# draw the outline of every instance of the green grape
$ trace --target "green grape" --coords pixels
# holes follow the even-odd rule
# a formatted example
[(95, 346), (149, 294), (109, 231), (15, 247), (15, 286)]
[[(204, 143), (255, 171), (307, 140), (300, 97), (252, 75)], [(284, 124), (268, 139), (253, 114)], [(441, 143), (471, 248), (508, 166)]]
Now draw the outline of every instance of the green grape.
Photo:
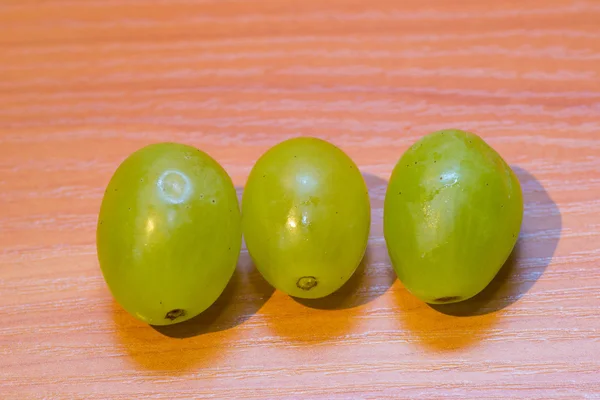
[(153, 325), (167, 325), (184, 321), (197, 315), (210, 306), (220, 295), (233, 274), (241, 246), (241, 217), (235, 189), (230, 178), (222, 167), (208, 155), (190, 146), (173, 143), (160, 143), (147, 146), (133, 153), (119, 166), (109, 183), (102, 201), (97, 228), (97, 252), (102, 273), (113, 296), (123, 308), (138, 319)]
[(517, 177), (500, 155), (477, 135), (459, 130), (444, 130), (427, 135), (413, 145), (401, 158), (394, 169), (387, 189), (384, 206), (384, 234), (391, 260), (398, 277), (409, 291), (425, 302), (436, 304), (458, 302), (472, 297), (485, 288), (497, 273), (510, 254), (517, 240), (523, 216), (523, 202), (521, 188)]
[(269, 283), (278, 289), (292, 296), (302, 298), (320, 298), (335, 292), (351, 277), (364, 255), (368, 239), (370, 224), (370, 207), (367, 187), (359, 170), (352, 160), (339, 148), (323, 140), (303, 137), (285, 141), (272, 148), (261, 157), (251, 171), (242, 199), (242, 226), (247, 246), (257, 268)]

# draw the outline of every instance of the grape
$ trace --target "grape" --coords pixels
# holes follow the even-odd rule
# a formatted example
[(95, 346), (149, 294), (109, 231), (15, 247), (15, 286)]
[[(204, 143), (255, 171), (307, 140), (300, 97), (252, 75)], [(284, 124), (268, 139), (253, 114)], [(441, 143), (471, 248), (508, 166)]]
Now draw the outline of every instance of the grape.
[(320, 298), (335, 292), (351, 277), (364, 255), (368, 239), (370, 224), (370, 209), (368, 192), (364, 179), (354, 162), (339, 148), (321, 139), (303, 137), (287, 140), (273, 147), (262, 156), (251, 171), (242, 199), (242, 226), (248, 250), (258, 269), (268, 282), (278, 289), (292, 296), (302, 298)]
[(184, 321), (197, 315), (210, 306), (222, 292), (233, 274), (241, 246), (241, 217), (235, 189), (230, 178), (222, 167), (208, 155), (190, 146), (174, 143), (159, 143), (147, 146), (133, 153), (117, 168), (108, 185), (102, 201), (97, 228), (97, 244), (98, 258), (103, 275), (114, 298), (128, 312), (142, 321), (155, 325), (167, 325)]
[(394, 169), (387, 189), (384, 206), (384, 234), (391, 260), (397, 275), (409, 292), (426, 302), (436, 304), (458, 302), (472, 297), (485, 288), (494, 277), (509, 256), (517, 240), (523, 216), (523, 202), (521, 188), (517, 177), (500, 155), (477, 135), (459, 130), (444, 130), (427, 135), (413, 145), (401, 158)]

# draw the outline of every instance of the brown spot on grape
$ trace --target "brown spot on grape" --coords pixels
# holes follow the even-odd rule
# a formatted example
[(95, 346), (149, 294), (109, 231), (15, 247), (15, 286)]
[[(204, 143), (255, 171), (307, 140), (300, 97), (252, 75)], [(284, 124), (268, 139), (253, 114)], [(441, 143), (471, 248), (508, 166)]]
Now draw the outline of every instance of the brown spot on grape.
[(168, 319), (172, 321), (178, 318), (185, 316), (186, 314), (185, 310), (181, 309), (174, 309), (166, 313), (165, 318), (166, 319)]
[(305, 291), (309, 291), (310, 290), (318, 285), (318, 283), (317, 279), (313, 276), (306, 276), (298, 279), (297, 284), (296, 282), (297, 287)]
[(444, 297), (441, 297), (434, 300), (434, 302), (439, 303), (448, 303), (455, 302), (461, 300), (461, 297), (459, 296), (448, 296)]

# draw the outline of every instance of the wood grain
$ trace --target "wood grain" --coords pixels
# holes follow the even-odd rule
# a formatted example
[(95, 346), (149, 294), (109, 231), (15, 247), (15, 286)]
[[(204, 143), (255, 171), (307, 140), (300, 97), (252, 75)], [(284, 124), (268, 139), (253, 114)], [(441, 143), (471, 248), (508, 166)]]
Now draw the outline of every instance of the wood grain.
[[(281, 1), (167, 0), (4, 0), (0, 6), (0, 307), (0, 398), (105, 399), (243, 398), (539, 398), (600, 398), (600, 4), (596, 1), (487, 1), (299, 0)], [(138, 147), (157, 141), (178, 141), (198, 146), (223, 163), (241, 192), (252, 163), (271, 145), (295, 135), (315, 135), (341, 146), (361, 166), (369, 185), (373, 208), (373, 222), (367, 258), (353, 279), (334, 297), (316, 302), (298, 302), (269, 287), (253, 267), (245, 250), (229, 287), (213, 307), (189, 323), (156, 330), (133, 319), (114, 303), (100, 274), (95, 252), (95, 225), (103, 191), (118, 163)], [(433, 309), (408, 294), (391, 270), (382, 234), (382, 203), (390, 171), (404, 150), (424, 133), (450, 127), (472, 130), (484, 137), (516, 170), (523, 186), (526, 205), (520, 241), (511, 259), (486, 291), (467, 303)]]

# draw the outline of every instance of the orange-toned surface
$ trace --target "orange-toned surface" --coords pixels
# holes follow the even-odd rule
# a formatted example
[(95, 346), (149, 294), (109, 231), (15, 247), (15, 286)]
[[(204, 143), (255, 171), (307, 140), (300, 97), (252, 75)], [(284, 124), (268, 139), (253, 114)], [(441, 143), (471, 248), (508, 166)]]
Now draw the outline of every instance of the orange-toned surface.
[[(599, 398), (600, 389), (600, 3), (596, 1), (386, 1), (296, 0), (292, 1), (156, 0), (4, 0), (0, 5), (0, 347), (0, 398), (5, 399), (49, 398), (122, 399), (147, 398), (402, 398)], [(224, 165), (241, 191), (252, 164), (269, 146), (294, 135), (315, 135), (332, 141), (350, 154), (366, 174), (373, 206), (373, 223), (367, 258), (354, 278), (332, 299), (299, 303), (269, 287), (252, 266), (246, 251), (242, 251), (236, 275), (219, 301), (207, 313), (183, 325), (156, 330), (133, 319), (114, 303), (101, 276), (95, 255), (95, 224), (103, 190), (116, 166), (132, 151), (153, 141), (180, 141), (203, 148)], [(523, 228), (515, 255), (485, 292), (468, 303), (433, 309), (407, 293), (391, 269), (382, 234), (382, 201), (392, 166), (407, 147), (425, 133), (450, 126), (475, 131), (496, 148), (515, 169), (522, 182), (526, 204)]]

